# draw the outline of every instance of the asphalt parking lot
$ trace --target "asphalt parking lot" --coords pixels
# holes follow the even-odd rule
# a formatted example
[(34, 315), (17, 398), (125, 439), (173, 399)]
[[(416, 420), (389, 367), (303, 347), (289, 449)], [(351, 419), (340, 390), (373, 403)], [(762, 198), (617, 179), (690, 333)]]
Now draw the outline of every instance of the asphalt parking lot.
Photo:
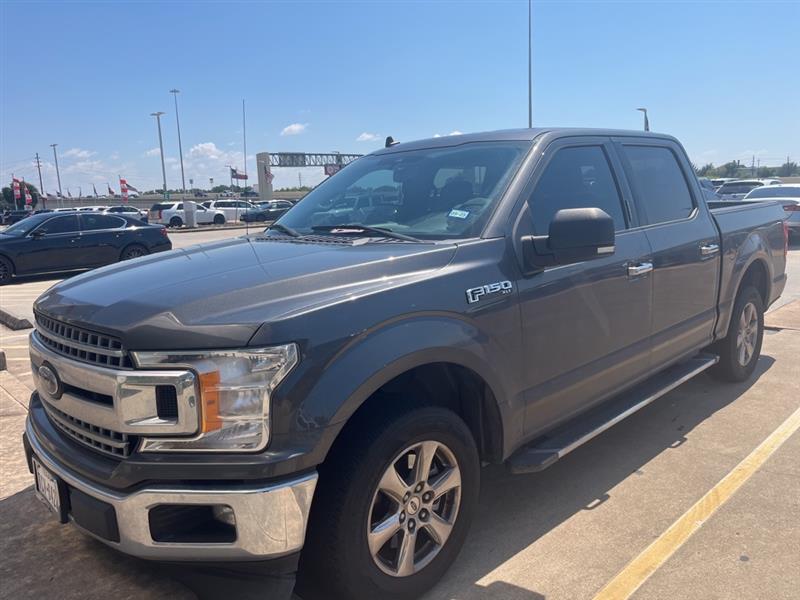
[[(768, 315), (762, 355), (754, 378), (742, 384), (721, 384), (702, 374), (584, 446), (541, 474), (514, 477), (501, 467), (484, 468), (479, 509), (465, 548), (454, 566), (426, 599), (494, 599), (511, 600), (621, 598), (739, 598), (797, 599), (800, 595), (800, 379), (797, 373), (800, 342), (800, 245), (795, 244), (789, 255), (789, 283), (782, 299)], [(1, 598), (167, 598), (195, 598), (190, 589), (146, 563), (121, 556), (67, 527), (60, 526), (34, 497), (20, 442), (32, 382), (26, 350), (27, 331), (13, 332), (0, 326), (0, 348), (5, 349), (8, 371), (0, 371), (0, 593)], [(58, 279), (34, 279), (1, 288), (0, 301), (18, 312), (28, 311), (34, 298)], [(234, 235), (243, 231), (206, 231), (171, 235), (175, 248)]]

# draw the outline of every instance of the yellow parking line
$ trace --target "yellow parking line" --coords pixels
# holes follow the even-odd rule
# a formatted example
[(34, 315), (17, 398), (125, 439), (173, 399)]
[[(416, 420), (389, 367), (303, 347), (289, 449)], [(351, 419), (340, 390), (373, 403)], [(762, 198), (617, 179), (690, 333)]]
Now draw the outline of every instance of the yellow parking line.
[(16, 345), (4, 346), (0, 345), (0, 350), (21, 349), (26, 349), (30, 347), (27, 345)]
[(696, 532), (767, 460), (772, 454), (800, 428), (800, 407), (793, 413), (753, 451), (641, 553), (627, 565), (595, 596), (593, 600), (623, 600), (628, 598)]

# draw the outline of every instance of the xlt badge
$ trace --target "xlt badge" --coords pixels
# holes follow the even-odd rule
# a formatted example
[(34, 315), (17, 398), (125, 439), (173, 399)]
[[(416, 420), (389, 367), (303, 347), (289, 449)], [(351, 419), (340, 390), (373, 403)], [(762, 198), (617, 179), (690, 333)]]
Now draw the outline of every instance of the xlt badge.
[(468, 289), (466, 291), (467, 300), (469, 304), (475, 303), (482, 299), (483, 297), (499, 293), (504, 295), (512, 292), (513, 285), (509, 280), (502, 281), (488, 284)]

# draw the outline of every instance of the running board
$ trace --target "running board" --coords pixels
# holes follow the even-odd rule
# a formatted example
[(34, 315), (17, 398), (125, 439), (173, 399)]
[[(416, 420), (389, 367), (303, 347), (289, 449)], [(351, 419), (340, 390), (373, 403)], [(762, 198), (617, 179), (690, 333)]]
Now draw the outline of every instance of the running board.
[(556, 461), (695, 376), (716, 364), (720, 358), (716, 355), (700, 354), (685, 362), (672, 366), (657, 374), (630, 390), (578, 417), (530, 444), (521, 448), (505, 462), (512, 474), (523, 474), (541, 471), (552, 465)]

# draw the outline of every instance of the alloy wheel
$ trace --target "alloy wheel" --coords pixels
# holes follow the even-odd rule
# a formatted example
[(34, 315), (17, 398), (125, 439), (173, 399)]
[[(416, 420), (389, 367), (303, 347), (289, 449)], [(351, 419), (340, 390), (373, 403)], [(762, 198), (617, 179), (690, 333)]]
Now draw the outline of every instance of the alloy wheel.
[(457, 518), (461, 499), (461, 473), (453, 452), (444, 443), (428, 440), (407, 447), (393, 459), (381, 477), (371, 503), (367, 526), (367, 544), (374, 562), (384, 573), (396, 577), (406, 577), (417, 573), (430, 563), (441, 551), (451, 534)]
[(758, 339), (759, 325), (758, 311), (753, 303), (749, 302), (744, 306), (739, 320), (736, 344), (738, 361), (741, 366), (747, 366), (754, 355), (756, 344)]

